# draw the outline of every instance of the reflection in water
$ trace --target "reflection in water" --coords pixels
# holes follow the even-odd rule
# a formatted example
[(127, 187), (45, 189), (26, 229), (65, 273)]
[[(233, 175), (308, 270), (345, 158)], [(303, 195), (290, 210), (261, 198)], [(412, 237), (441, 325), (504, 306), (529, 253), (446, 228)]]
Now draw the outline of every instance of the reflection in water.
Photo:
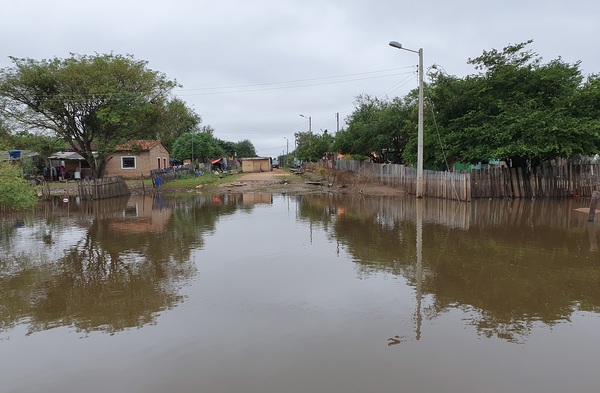
[[(369, 275), (380, 270), (402, 276), (414, 285), (416, 295), (415, 340), (421, 339), (422, 313), (432, 319), (451, 309), (460, 308), (472, 316), (468, 321), (487, 337), (495, 336), (514, 342), (523, 341), (535, 324), (541, 323), (551, 326), (560, 321), (567, 321), (575, 311), (597, 311), (600, 306), (600, 264), (583, 250), (582, 239), (587, 227), (589, 249), (597, 251), (597, 225), (588, 225), (585, 215), (576, 211), (575, 202), (548, 200), (532, 201), (510, 200), (483, 200), (466, 203), (438, 200), (421, 200), (380, 197), (373, 198), (304, 196), (300, 210), (302, 216), (322, 225), (352, 254), (362, 274)], [(423, 294), (431, 295), (429, 305), (422, 311)], [(389, 339), (395, 344), (398, 337)]]
[[(92, 204), (50, 204), (39, 213), (0, 217), (0, 378), (4, 392), (116, 391), (141, 392), (187, 391), (268, 393), (273, 392), (418, 392), (559, 391), (596, 392), (599, 381), (595, 373), (600, 323), (600, 260), (597, 250), (598, 226), (589, 224), (574, 201), (476, 201), (464, 203), (422, 199), (331, 195), (281, 196), (229, 193), (135, 198)], [(78, 341), (72, 331), (83, 331), (86, 339)]]
[(86, 332), (97, 330), (113, 332), (154, 323), (159, 312), (173, 307), (183, 300), (178, 291), (182, 283), (193, 276), (196, 267), (190, 261), (190, 250), (202, 247), (204, 234), (213, 232), (219, 216), (233, 213), (237, 208), (248, 209), (258, 204), (272, 204), (272, 194), (251, 194), (201, 195), (177, 200), (159, 196), (135, 196), (88, 202), (82, 202), (75, 198), (56, 198), (44, 205), (40, 214), (19, 215), (3, 217), (1, 223), (0, 249), (2, 257), (0, 264), (0, 331), (6, 331), (26, 321), (30, 333), (60, 326), (71, 326)]

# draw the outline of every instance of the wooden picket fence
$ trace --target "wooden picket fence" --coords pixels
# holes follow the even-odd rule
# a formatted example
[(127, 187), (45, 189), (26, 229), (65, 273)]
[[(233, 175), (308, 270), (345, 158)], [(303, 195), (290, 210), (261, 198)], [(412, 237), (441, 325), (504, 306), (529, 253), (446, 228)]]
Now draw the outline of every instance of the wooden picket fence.
[[(600, 189), (600, 163), (590, 160), (560, 160), (546, 162), (536, 168), (513, 168), (494, 166), (467, 171), (455, 172), (424, 170), (424, 196), (428, 197), (464, 201), (469, 201), (473, 198), (526, 198), (569, 197), (576, 195), (583, 197), (590, 197), (593, 191)], [(349, 160), (337, 160), (335, 161), (323, 161), (320, 165), (326, 168), (352, 172), (361, 178), (405, 190), (409, 194), (416, 194), (416, 168), (395, 164), (379, 164)]]
[[(182, 166), (162, 168), (160, 169), (155, 169), (150, 171), (150, 176), (154, 188), (159, 188), (160, 184), (163, 184), (167, 182), (187, 176), (193, 176), (195, 173), (194, 166), (187, 164)], [(157, 179), (161, 179), (158, 182)]]
[(593, 191), (597, 190), (600, 183), (600, 164), (587, 160), (552, 160), (534, 168), (505, 168), (494, 167), (470, 171), (471, 181), (472, 198), (521, 198), (570, 197), (574, 195), (582, 197), (591, 197)]
[[(416, 194), (416, 182), (417, 172), (416, 168), (397, 164), (381, 164), (348, 160), (337, 160), (333, 166), (338, 170), (353, 172), (366, 181), (371, 181), (382, 184), (403, 189), (409, 194)], [(471, 188), (470, 175), (466, 173), (433, 171), (429, 170), (423, 170), (424, 195), (428, 197), (464, 201), (470, 201), (471, 197)], [(321, 164), (325, 166), (328, 164)]]
[(130, 190), (124, 179), (121, 177), (109, 177), (105, 178), (86, 180), (80, 180), (77, 184), (79, 197), (83, 200), (95, 200), (123, 196), (131, 194)]

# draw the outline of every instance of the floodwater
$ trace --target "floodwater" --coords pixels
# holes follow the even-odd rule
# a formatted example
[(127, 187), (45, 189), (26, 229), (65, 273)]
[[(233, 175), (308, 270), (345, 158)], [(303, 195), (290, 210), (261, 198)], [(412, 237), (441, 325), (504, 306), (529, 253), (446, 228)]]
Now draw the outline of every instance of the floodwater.
[(589, 205), (587, 200), (555, 200), (533, 201), (484, 200), (467, 203), (425, 199), (329, 195), (290, 196), (253, 193), (217, 195), (197, 194), (187, 197), (134, 197), (87, 204), (57, 199), (35, 214), (0, 216), (0, 391), (5, 392), (172, 392), (243, 393), (486, 392), (597, 392), (600, 385), (600, 255), (598, 245), (600, 223), (587, 223), (587, 214), (575, 210)]

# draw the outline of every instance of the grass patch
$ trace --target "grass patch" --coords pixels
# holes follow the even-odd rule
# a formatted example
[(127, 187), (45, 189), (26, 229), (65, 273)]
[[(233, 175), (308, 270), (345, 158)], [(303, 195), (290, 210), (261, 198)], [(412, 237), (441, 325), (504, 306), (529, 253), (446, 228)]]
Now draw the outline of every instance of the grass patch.
[(235, 181), (242, 176), (239, 174), (222, 174), (216, 175), (213, 173), (205, 173), (204, 175), (196, 177), (192, 176), (186, 177), (171, 181), (162, 184), (161, 187), (167, 189), (189, 189), (197, 187), (198, 185), (211, 186), (216, 186)]

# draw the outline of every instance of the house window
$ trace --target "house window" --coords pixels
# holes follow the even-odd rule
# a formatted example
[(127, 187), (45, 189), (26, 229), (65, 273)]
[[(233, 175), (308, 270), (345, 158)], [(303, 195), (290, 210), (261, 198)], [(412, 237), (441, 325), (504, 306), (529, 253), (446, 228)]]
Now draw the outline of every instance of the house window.
[(136, 157), (132, 156), (127, 157), (125, 156), (121, 158), (122, 169), (135, 169), (136, 167)]
[(158, 169), (162, 168), (161, 167), (161, 160), (159, 156), (157, 159), (158, 166), (157, 164)]
[(167, 167), (167, 162), (166, 157), (163, 157), (163, 167), (167, 168), (165, 167)]

